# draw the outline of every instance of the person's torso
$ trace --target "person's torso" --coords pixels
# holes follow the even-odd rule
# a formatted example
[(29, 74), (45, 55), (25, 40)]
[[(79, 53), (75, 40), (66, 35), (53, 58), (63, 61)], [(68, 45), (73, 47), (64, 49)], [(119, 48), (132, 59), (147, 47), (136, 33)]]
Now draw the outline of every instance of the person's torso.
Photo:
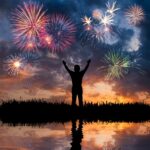
[(82, 72), (77, 72), (79, 73), (73, 72), (71, 75), (73, 87), (81, 87), (82, 86), (82, 82), (83, 76)]

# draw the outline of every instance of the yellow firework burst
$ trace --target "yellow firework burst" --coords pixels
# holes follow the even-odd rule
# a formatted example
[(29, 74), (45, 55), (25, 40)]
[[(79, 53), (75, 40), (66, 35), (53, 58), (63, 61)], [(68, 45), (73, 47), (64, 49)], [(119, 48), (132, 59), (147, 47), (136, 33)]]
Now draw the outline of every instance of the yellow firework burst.
[(13, 75), (14, 76), (19, 75), (21, 71), (23, 68), (25, 60), (26, 59), (18, 55), (12, 55), (10, 56), (6, 59), (6, 61), (4, 67), (4, 68), (7, 72), (9, 75)]

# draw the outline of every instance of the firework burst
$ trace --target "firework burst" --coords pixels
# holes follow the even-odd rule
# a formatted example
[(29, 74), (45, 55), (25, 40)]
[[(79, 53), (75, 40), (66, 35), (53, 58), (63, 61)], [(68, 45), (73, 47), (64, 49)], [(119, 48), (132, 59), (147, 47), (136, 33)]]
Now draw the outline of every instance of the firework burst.
[(101, 30), (101, 26), (96, 26), (93, 28), (93, 32), (91, 36), (91, 37), (97, 39), (99, 41), (97, 42), (104, 41), (104, 33), (102, 29)]
[(91, 17), (84, 16), (86, 17), (82, 18), (82, 21), (84, 25), (91, 25), (92, 22)]
[(24, 1), (23, 6), (18, 6), (18, 7), (12, 14), (12, 30), (14, 38), (14, 41), (17, 46), (22, 49), (28, 50), (32, 50), (37, 49), (39, 41), (39, 37), (40, 33), (46, 26), (48, 22), (48, 18), (45, 15), (46, 12), (43, 9), (43, 5), (38, 4), (38, 3), (31, 2), (27, 3), (25, 2)]
[(107, 5), (106, 3), (107, 11), (105, 11), (111, 15), (114, 15), (116, 11), (120, 9), (121, 8), (117, 8), (116, 5), (116, 1), (112, 3), (112, 6), (108, 1)]
[(93, 24), (95, 23), (91, 24), (92, 25), (87, 27), (89, 28), (85, 27), (87, 28), (84, 30), (85, 31), (81, 33), (81, 42), (84, 43), (84, 42), (88, 43), (93, 46), (95, 46), (93, 47), (98, 46), (96, 45), (100, 43), (103, 44), (107, 44), (105, 45), (112, 43), (113, 43), (112, 41), (116, 42), (118, 41), (113, 39), (116, 38), (117, 38), (117, 34), (114, 32), (112, 27), (107, 25), (97, 24)]
[(108, 26), (113, 24), (114, 20), (113, 21), (113, 16), (111, 15), (107, 15), (105, 14), (101, 19), (101, 24), (105, 25), (103, 26)]
[(8, 57), (5, 62), (4, 66), (4, 70), (6, 70), (9, 75), (13, 75), (14, 76), (19, 75), (23, 69), (25, 64), (25, 58), (20, 55), (12, 55)]
[(137, 5), (135, 5), (133, 6), (127, 10), (127, 12), (125, 14), (126, 17), (128, 22), (129, 22), (129, 24), (137, 25), (141, 23), (142, 20), (143, 22), (144, 18), (144, 13), (143, 9), (139, 6)]
[(124, 55), (120, 52), (115, 52), (116, 51), (112, 52), (108, 52), (105, 56), (104, 58), (104, 62), (105, 64), (104, 69), (106, 69), (107, 74), (107, 78), (120, 78), (125, 76), (123, 75), (126, 75), (129, 71), (129, 69), (132, 65), (132, 63), (129, 57)]
[(47, 27), (47, 29), (45, 33), (44, 33), (42, 37), (42, 41), (41, 42), (47, 47), (51, 50), (54, 51), (61, 51), (71, 46), (71, 45), (75, 40), (75, 36), (76, 28), (72, 21), (63, 15), (58, 14), (54, 14), (50, 16), (49, 23)]
[(92, 13), (92, 18), (90, 17), (85, 16), (82, 20), (84, 26), (84, 30), (81, 34), (81, 41), (83, 45), (86, 42), (90, 43), (92, 46), (96, 45), (100, 43), (108, 45), (116, 43), (118, 40), (118, 35), (117, 30), (114, 30), (115, 22), (115, 15), (116, 11), (120, 9), (121, 8), (116, 7), (116, 1), (112, 3), (107, 2), (109, 3), (106, 4), (106, 9), (107, 10), (103, 11), (99, 9), (94, 9)]
[(40, 42), (41, 40), (41, 45), (44, 47), (50, 47), (52, 43), (52, 39), (53, 41), (51, 34), (50, 36), (47, 32), (43, 32), (42, 34), (41, 32), (41, 37)]
[(95, 9), (94, 11), (93, 9), (92, 15), (94, 19), (100, 20), (101, 19), (103, 14), (102, 14), (101, 10), (97, 9)]

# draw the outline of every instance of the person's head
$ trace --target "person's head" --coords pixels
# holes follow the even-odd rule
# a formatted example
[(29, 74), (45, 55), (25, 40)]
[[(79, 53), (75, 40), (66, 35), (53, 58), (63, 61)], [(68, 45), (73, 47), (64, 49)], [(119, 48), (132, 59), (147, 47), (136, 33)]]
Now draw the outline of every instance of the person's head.
[(80, 66), (79, 65), (75, 65), (74, 67), (74, 71), (77, 72), (81, 71), (80, 70)]

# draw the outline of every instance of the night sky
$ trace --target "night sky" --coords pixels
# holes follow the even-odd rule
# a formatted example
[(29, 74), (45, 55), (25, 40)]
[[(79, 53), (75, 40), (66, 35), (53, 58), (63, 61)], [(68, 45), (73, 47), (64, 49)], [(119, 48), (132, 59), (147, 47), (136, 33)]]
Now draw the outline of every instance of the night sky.
[[(71, 87), (71, 81), (69, 76), (62, 64), (62, 60), (66, 60), (69, 67), (73, 69), (74, 64), (80, 64), (82, 69), (86, 64), (87, 60), (91, 58), (92, 61), (83, 81), (84, 93), (84, 98), (86, 101), (99, 102), (107, 100), (113, 102), (117, 101), (121, 102), (136, 101), (142, 101), (149, 102), (150, 82), (150, 41), (149, 43), (150, 35), (150, 1), (146, 0), (127, 0), (117, 1), (117, 5), (120, 9), (116, 13), (116, 17), (114, 25), (114, 29), (117, 32), (113, 39), (107, 39), (105, 43), (101, 43), (95, 42), (94, 45), (87, 41), (86, 40), (82, 41), (83, 25), (81, 18), (85, 16), (91, 17), (94, 9), (105, 10), (107, 1), (103, 0), (38, 0), (34, 0), (34, 2), (38, 2), (43, 5), (47, 15), (56, 14), (61, 14), (66, 16), (71, 19), (75, 26), (76, 26), (75, 41), (70, 47), (65, 49), (62, 51), (52, 52), (46, 48), (39, 48), (39, 50), (34, 52), (28, 56), (29, 62), (26, 68), (26, 72), (21, 75), (13, 76), (14, 75), (9, 75), (5, 68), (5, 62), (8, 56), (21, 53), (25, 56), (26, 51), (20, 49), (14, 44), (13, 39), (11, 19), (12, 17), (12, 12), (18, 5), (22, 5), (23, 0), (1, 0), (0, 3), (0, 99), (6, 100), (13, 98), (19, 99), (42, 98), (57, 100), (62, 99), (69, 101), (71, 101), (71, 95), (70, 91)], [(110, 80), (106, 80), (106, 76), (104, 72), (99, 69), (103, 64), (102, 60), (107, 52), (113, 50), (123, 51), (126, 54), (135, 57), (143, 73), (141, 73), (135, 69), (131, 69), (123, 78)], [(124, 14), (127, 9), (135, 4), (140, 5), (143, 9), (145, 14), (145, 19), (139, 25), (132, 27), (128, 25), (125, 19)], [(25, 0), (26, 3), (29, 0)]]

